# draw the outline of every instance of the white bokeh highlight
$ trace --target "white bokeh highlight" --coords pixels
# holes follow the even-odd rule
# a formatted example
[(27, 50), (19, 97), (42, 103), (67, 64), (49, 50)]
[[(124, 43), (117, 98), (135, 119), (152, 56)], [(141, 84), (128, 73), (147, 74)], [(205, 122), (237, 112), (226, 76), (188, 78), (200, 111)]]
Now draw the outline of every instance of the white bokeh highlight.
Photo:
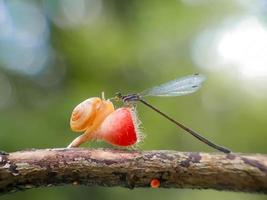
[(229, 78), (232, 78), (234, 84), (238, 84), (250, 92), (257, 95), (264, 94), (258, 92), (267, 89), (267, 27), (260, 19), (252, 15), (241, 18), (233, 18), (225, 20), (223, 23), (219, 24), (214, 28), (207, 29), (200, 33), (193, 44), (191, 54), (194, 63), (200, 67), (213, 73), (220, 73)]

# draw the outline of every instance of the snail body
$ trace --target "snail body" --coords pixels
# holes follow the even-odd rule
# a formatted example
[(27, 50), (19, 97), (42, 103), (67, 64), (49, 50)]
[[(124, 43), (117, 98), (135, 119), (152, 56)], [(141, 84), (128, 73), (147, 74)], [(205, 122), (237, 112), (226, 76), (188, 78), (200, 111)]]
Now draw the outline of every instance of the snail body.
[(113, 145), (125, 147), (133, 145), (138, 142), (138, 127), (135, 118), (136, 120), (135, 114), (132, 108), (126, 107), (120, 108), (115, 110), (112, 102), (108, 100), (101, 99), (97, 97), (93, 97), (85, 100), (75, 107), (71, 115), (70, 122), (70, 126), (73, 131), (78, 132), (84, 132), (82, 135), (73, 140), (71, 144), (67, 147), (78, 147), (83, 143), (93, 139), (102, 140)]

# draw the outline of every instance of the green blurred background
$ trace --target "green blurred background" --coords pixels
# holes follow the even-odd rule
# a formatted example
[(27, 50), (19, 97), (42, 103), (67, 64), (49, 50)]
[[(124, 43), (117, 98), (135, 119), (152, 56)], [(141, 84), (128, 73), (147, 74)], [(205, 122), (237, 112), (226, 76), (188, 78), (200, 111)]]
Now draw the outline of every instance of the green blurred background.
[[(199, 92), (191, 95), (174, 98), (151, 98), (147, 100), (173, 117), (191, 127), (217, 143), (225, 146), (236, 152), (253, 153), (267, 153), (267, 126), (267, 0), (236, 0), (232, 1), (186, 0), (165, 1), (159, 0), (150, 1), (134, 0), (56, 0), (31, 1), (27, 0), (0, 0), (0, 149), (9, 152), (30, 148), (43, 148), (66, 147), (78, 134), (70, 132), (69, 119), (72, 109), (79, 103), (89, 97), (99, 96), (103, 90), (108, 98), (118, 91), (125, 93), (136, 92), (177, 77), (199, 72), (207, 76), (207, 80)], [(111, 199), (142, 199), (146, 198), (161, 199), (266, 199), (265, 196), (207, 190), (147, 189), (102, 188), (100, 187), (65, 186), (52, 188), (40, 188), (1, 197), (3, 199)], [(144, 150), (163, 149), (186, 151), (214, 151), (182, 131), (154, 112), (142, 105), (138, 105), (138, 111), (146, 137), (145, 142), (139, 147)], [(111, 147), (100, 142), (84, 144), (83, 147)]]

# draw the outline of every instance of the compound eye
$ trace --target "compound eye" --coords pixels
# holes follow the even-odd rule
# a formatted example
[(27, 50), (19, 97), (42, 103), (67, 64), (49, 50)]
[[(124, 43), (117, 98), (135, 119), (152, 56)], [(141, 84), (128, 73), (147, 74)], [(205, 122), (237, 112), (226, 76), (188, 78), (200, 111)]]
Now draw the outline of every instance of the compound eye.
[(115, 101), (117, 101), (121, 100), (122, 96), (123, 95), (119, 92), (115, 93), (115, 98), (114, 96)]
[(121, 98), (122, 96), (123, 95), (119, 92), (118, 92), (114, 94), (116, 95), (114, 96)]

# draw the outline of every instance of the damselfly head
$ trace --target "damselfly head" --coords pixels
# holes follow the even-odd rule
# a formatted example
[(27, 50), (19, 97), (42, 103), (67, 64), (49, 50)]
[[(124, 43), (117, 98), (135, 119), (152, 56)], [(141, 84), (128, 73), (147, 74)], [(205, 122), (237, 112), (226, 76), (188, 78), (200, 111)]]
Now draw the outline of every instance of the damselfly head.
[(120, 92), (116, 92), (115, 94), (115, 98), (114, 96), (115, 101), (117, 101), (121, 100), (123, 96), (122, 95)]

